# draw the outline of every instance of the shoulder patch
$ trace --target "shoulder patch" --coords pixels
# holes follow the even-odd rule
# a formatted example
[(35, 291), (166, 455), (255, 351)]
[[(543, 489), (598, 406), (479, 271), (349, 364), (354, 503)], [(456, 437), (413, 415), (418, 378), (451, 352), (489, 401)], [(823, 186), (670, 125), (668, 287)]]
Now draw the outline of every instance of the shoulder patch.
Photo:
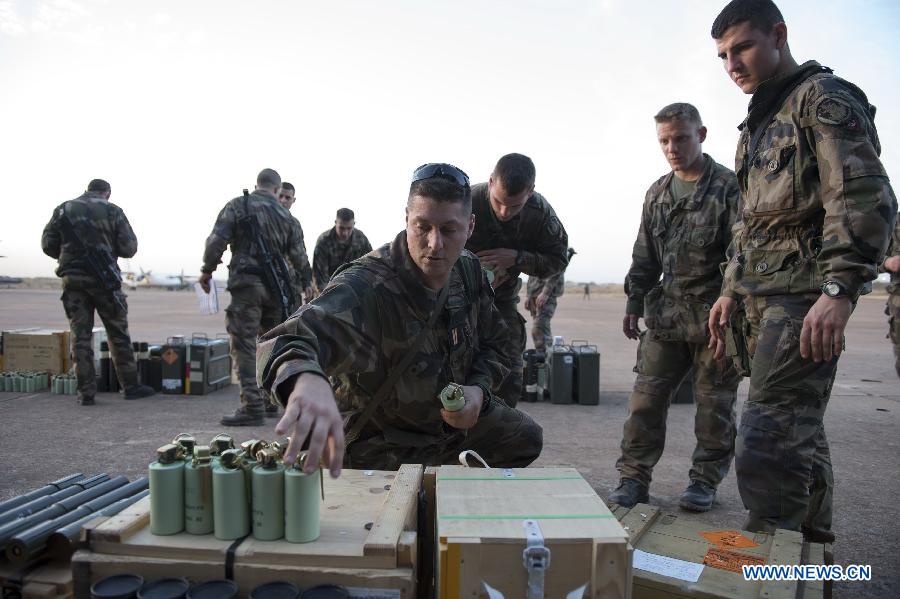
[(839, 98), (827, 97), (817, 104), (816, 115), (818, 121), (826, 125), (835, 126), (843, 126), (848, 124), (853, 118), (853, 111), (849, 104)]

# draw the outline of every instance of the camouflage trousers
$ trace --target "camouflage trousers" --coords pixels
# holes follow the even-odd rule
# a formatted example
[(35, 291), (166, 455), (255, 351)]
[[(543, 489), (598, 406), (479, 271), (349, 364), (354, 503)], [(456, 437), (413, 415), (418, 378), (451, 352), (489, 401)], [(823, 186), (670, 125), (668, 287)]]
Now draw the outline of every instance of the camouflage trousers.
[(895, 367), (898, 377), (900, 377), (900, 284), (897, 284), (897, 288), (892, 288), (885, 309), (885, 314), (889, 316), (889, 331), (888, 336), (892, 342), (894, 351), (895, 361)]
[(748, 349), (752, 357), (749, 395), (741, 416), (736, 447), (735, 467), (740, 495), (749, 514), (745, 529), (756, 532), (770, 532), (776, 528), (822, 532), (830, 531), (832, 518), (833, 473), (823, 420), (835, 376), (838, 358), (818, 363), (800, 356), (799, 340), (804, 317), (817, 298), (818, 294), (745, 297), (744, 302), (751, 329)]
[(543, 351), (552, 344), (551, 320), (555, 313), (557, 306), (557, 297), (550, 297), (540, 311), (533, 310), (531, 315), (533, 319), (531, 333), (535, 349)]
[(258, 336), (281, 323), (281, 306), (261, 283), (230, 290), (232, 300), (226, 310), (226, 329), (230, 338), (230, 354), (238, 374), (241, 393), (241, 404), (248, 413), (262, 415), (266, 402), (270, 401), (266, 392), (257, 386), (256, 369), (256, 349)]
[(716, 361), (705, 343), (697, 343), (657, 339), (651, 329), (642, 333), (638, 350), (637, 375), (629, 402), (629, 415), (625, 423), (621, 446), (622, 454), (616, 465), (622, 478), (632, 478), (649, 485), (653, 469), (662, 455), (665, 443), (667, 414), (673, 392), (692, 369), (696, 412), (694, 422), (696, 441), (689, 477), (716, 487), (727, 474), (734, 454), (736, 392), (740, 378), (729, 361)]
[(526, 414), (508, 406), (495, 399), (478, 420), (475, 426), (467, 431), (459, 431), (446, 425), (447, 435), (441, 439), (430, 436), (405, 433), (398, 431), (383, 431), (379, 434), (361, 438), (348, 446), (344, 460), (344, 467), (358, 469), (396, 470), (404, 463), (417, 463), (426, 465), (458, 464), (458, 453), (467, 450), (474, 450), (492, 467), (526, 467), (540, 455), (543, 444), (543, 429)]
[(494, 302), (509, 329), (509, 345), (506, 349), (508, 358), (510, 362), (510, 372), (495, 393), (512, 408), (516, 406), (522, 394), (523, 388), (523, 378), (524, 366), (523, 355), (527, 341), (525, 318), (517, 311), (518, 293), (513, 301)]
[(137, 384), (137, 369), (132, 345), (128, 329), (126, 296), (122, 291), (110, 292), (102, 288), (79, 285), (65, 285), (61, 298), (74, 340), (74, 358), (78, 392), (81, 397), (93, 397), (97, 390), (96, 375), (92, 342), (92, 331), (94, 327), (94, 312), (98, 314), (107, 332), (110, 353), (121, 388), (126, 389)]

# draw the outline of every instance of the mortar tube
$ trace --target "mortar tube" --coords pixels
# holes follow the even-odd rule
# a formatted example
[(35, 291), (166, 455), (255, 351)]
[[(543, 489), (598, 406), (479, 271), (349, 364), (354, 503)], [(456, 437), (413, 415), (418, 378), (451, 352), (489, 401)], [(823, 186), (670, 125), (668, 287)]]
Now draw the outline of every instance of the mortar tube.
[(49, 483), (43, 487), (34, 490), (19, 496), (0, 502), (0, 512), (4, 512), (8, 511), (35, 499), (45, 496), (68, 487), (85, 476), (81, 473), (75, 473), (62, 478), (56, 481)]
[(149, 488), (129, 497), (120, 500), (94, 513), (88, 514), (73, 522), (64, 526), (53, 532), (47, 540), (47, 553), (58, 561), (68, 561), (76, 550), (83, 526), (97, 518), (114, 516), (149, 495)]
[(83, 479), (71, 486), (51, 494), (39, 498), (8, 511), (0, 514), (0, 527), (19, 518), (23, 518), (36, 513), (57, 502), (72, 496), (84, 490), (88, 489), (109, 479), (108, 474), (100, 474), (87, 478)]
[(149, 481), (145, 476), (133, 482), (117, 488), (104, 495), (83, 504), (71, 511), (57, 518), (41, 523), (36, 526), (20, 532), (6, 544), (6, 555), (9, 561), (17, 564), (26, 562), (46, 547), (47, 539), (58, 529), (80, 519), (85, 516), (94, 514), (100, 510), (124, 498), (148, 489)]
[(126, 476), (119, 476), (56, 503), (33, 515), (18, 519), (0, 528), (0, 548), (4, 549), (9, 540), (18, 533), (46, 521), (60, 516), (71, 511), (81, 505), (128, 483)]

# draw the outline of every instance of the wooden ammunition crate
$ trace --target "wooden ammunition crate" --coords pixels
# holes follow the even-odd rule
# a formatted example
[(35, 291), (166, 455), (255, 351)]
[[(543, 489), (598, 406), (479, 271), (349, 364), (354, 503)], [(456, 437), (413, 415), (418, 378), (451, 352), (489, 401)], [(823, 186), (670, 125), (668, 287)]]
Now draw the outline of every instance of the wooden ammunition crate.
[[(631, 544), (635, 550), (633, 577), (633, 599), (691, 598), (782, 599), (831, 597), (831, 583), (786, 581), (756, 582), (744, 580), (740, 565), (745, 564), (782, 564), (793, 565), (830, 563), (831, 548), (827, 545), (804, 543), (801, 532), (779, 530), (773, 535), (723, 529), (662, 512), (660, 508), (639, 503), (631, 509), (615, 506), (614, 513), (628, 533)], [(679, 579), (675, 574), (681, 565), (678, 561), (704, 565), (696, 582)], [(639, 552), (648, 553), (661, 573), (639, 569), (643, 558)]]
[[(339, 479), (333, 480), (325, 473), (325, 499), (321, 507), (321, 537), (312, 543), (295, 544), (284, 541), (258, 541), (249, 536), (234, 549), (230, 572), (240, 588), (240, 597), (246, 597), (253, 587), (271, 581), (290, 581), (305, 589), (320, 584), (337, 584), (350, 588), (352, 597), (376, 597), (380, 599), (412, 599), (416, 592), (417, 554), (417, 495), (420, 489), (423, 469), (421, 465), (405, 465), (397, 472), (344, 470)], [(85, 541), (88, 548), (77, 551), (71, 558), (76, 598), (89, 597), (90, 584), (114, 573), (136, 573), (149, 580), (170, 576), (183, 576), (194, 582), (226, 578), (226, 563), (231, 541), (221, 541), (210, 535), (192, 535), (185, 533), (168, 536), (155, 536), (149, 532), (149, 496), (99, 525), (85, 528)]]
[(24, 599), (70, 599), (73, 595), (73, 580), (70, 566), (68, 562), (44, 562), (30, 566), (13, 565), (2, 559), (0, 563), (0, 597), (14, 597)]
[[(535, 522), (540, 529), (541, 543), (549, 552), (549, 561), (544, 569), (543, 596), (550, 598), (582, 597), (601, 598), (630, 598), (631, 552), (626, 533), (605, 504), (577, 471), (569, 468), (479, 469), (451, 466), (428, 470), (425, 479), (425, 496), (434, 497), (436, 561), (435, 587), (437, 596), (443, 599), (502, 596), (508, 599), (525, 597), (529, 577), (525, 557), (526, 546), (535, 543), (526, 539), (526, 521)], [(423, 571), (422, 584), (429, 584)]]

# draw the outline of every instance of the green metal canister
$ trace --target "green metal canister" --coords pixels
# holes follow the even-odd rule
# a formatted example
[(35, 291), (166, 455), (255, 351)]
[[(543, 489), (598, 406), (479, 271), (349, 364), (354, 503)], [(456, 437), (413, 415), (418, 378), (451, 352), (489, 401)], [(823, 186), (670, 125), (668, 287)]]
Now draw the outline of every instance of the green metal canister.
[(284, 521), (285, 517), (284, 498), (284, 466), (280, 459), (278, 449), (266, 448), (257, 453), (257, 464), (251, 471), (253, 531), (254, 538), (261, 540), (276, 540), (284, 537)]
[(77, 378), (73, 375), (68, 375), (65, 385), (65, 391), (67, 395), (75, 395), (77, 392)]
[(169, 535), (181, 532), (184, 528), (184, 461), (181, 447), (175, 444), (167, 444), (157, 450), (158, 459), (150, 464), (149, 469), (151, 509), (150, 514), (150, 523), (151, 533), (157, 535)]
[(440, 392), (439, 397), (444, 409), (450, 412), (460, 411), (465, 406), (466, 402), (464, 391), (461, 385), (451, 382)]
[(307, 454), (303, 453), (297, 460), (292, 467), (284, 471), (285, 511), (285, 540), (292, 543), (304, 543), (316, 540), (320, 534), (320, 497), (322, 481), (322, 472), (321, 468), (316, 469), (312, 474), (303, 473), (303, 467), (306, 461)]
[(232, 449), (222, 453), (219, 467), (213, 471), (214, 536), (222, 540), (233, 540), (246, 536), (250, 530), (249, 507), (245, 474), (242, 465), (242, 455), (240, 450)]
[(214, 528), (213, 507), (212, 471), (209, 446), (197, 445), (194, 449), (191, 461), (186, 463), (184, 471), (184, 509), (185, 531), (191, 534), (207, 534), (212, 533)]

